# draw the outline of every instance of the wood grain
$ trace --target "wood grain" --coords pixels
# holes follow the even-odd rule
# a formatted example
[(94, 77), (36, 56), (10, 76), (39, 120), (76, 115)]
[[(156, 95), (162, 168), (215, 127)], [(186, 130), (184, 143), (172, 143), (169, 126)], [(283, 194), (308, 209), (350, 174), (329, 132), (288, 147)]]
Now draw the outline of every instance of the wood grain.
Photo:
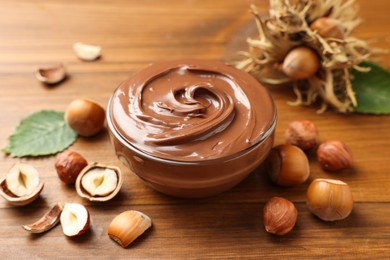
[[(0, 259), (7, 259), (12, 257), (37, 259), (61, 258), (144, 259), (244, 259), (301, 257), (306, 258), (320, 257), (329, 258), (390, 258), (390, 168), (388, 162), (390, 155), (390, 116), (342, 115), (330, 111), (318, 116), (315, 107), (289, 107), (286, 102), (295, 99), (290, 89), (276, 88), (271, 90), (279, 111), (279, 117), (275, 144), (283, 143), (283, 133), (291, 119), (310, 119), (318, 126), (321, 140), (341, 139), (351, 147), (354, 157), (354, 168), (340, 173), (328, 173), (322, 170), (316, 161), (314, 152), (309, 153), (311, 172), (311, 179), (322, 177), (342, 179), (351, 186), (355, 202), (353, 213), (347, 220), (326, 224), (309, 213), (305, 205), (305, 193), (308, 183), (288, 189), (274, 186), (270, 183), (261, 167), (235, 188), (221, 195), (206, 199), (188, 200), (167, 197), (148, 188), (117, 160), (105, 131), (93, 138), (79, 138), (71, 149), (84, 155), (88, 160), (119, 166), (125, 174), (124, 184), (119, 196), (107, 203), (88, 203), (77, 195), (73, 187), (62, 184), (54, 171), (54, 157), (19, 160), (34, 165), (40, 172), (46, 186), (40, 198), (26, 207), (15, 208), (0, 199)], [(0, 11), (0, 147), (4, 147), (11, 132), (21, 119), (38, 110), (49, 109), (64, 111), (70, 101), (79, 97), (90, 98), (105, 106), (112, 92), (121, 81), (150, 62), (180, 58), (227, 59), (243, 40), (252, 21), (248, 9), (252, 1), (148, 0), (77, 1), (55, 0), (50, 1), (2, 0)], [(20, 226), (34, 221), (58, 201), (83, 203), (91, 212), (92, 228), (87, 234), (71, 240), (63, 236), (60, 225), (49, 232), (39, 235), (28, 234)], [(388, 49), (390, 38), (389, 0), (360, 0), (360, 14), (365, 22), (354, 32), (359, 38), (375, 40), (373, 46)], [(106, 235), (108, 225), (114, 216), (127, 209), (141, 210), (152, 218), (154, 227), (127, 249), (122, 249)], [(267, 234), (264, 230), (261, 216), (264, 202), (272, 196), (282, 196), (292, 200), (298, 206), (299, 214), (297, 226), (288, 236), (278, 237)], [(65, 62), (70, 77), (63, 83), (54, 87), (46, 87), (35, 80), (32, 73), (39, 65)], [(95, 62), (82, 62), (73, 54), (72, 45), (78, 41), (102, 45), (103, 57)], [(1, 175), (5, 174), (17, 159), (1, 155), (0, 163)], [(380, 63), (390, 69), (390, 54), (383, 54)], [(260, 12), (265, 13), (268, 7), (267, 1), (257, 1)]]

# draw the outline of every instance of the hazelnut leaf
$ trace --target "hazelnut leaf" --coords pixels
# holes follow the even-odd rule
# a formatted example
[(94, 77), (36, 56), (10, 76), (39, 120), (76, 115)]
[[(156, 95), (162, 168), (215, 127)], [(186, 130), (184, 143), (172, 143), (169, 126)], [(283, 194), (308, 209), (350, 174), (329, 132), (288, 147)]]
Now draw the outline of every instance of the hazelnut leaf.
[(77, 139), (77, 135), (66, 123), (64, 119), (64, 114), (65, 113), (51, 110), (43, 110), (34, 113), (22, 120), (8, 139), (8, 145), (2, 150), (6, 153), (14, 157), (40, 156), (55, 154), (56, 153), (63, 150), (69, 146)]
[(368, 62), (363, 62), (359, 66), (371, 68), (369, 72), (360, 72), (356, 70), (352, 70), (353, 79), (352, 80), (352, 85), (355, 92), (358, 106), (355, 109), (356, 112), (364, 113), (381, 114), (390, 114), (390, 71), (374, 63)]

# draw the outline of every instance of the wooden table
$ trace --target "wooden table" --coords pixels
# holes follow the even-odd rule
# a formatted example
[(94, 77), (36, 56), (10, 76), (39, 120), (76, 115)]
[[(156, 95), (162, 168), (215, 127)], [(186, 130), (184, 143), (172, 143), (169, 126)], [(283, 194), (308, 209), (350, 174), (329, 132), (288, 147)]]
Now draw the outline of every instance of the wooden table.
[[(70, 149), (83, 154), (88, 160), (121, 167), (125, 175), (124, 186), (116, 198), (106, 203), (89, 203), (78, 196), (72, 186), (67, 186), (60, 182), (55, 172), (53, 156), (34, 159), (18, 159), (1, 155), (0, 168), (2, 177), (16, 161), (26, 162), (36, 167), (45, 183), (45, 188), (39, 199), (26, 207), (13, 207), (0, 198), (0, 259), (16, 258), (31, 259), (61, 258), (132, 259), (186, 259), (227, 258), (244, 259), (302, 257), (369, 258), (390, 257), (390, 117), (355, 114), (346, 115), (328, 112), (318, 116), (314, 107), (290, 107), (285, 102), (295, 99), (290, 89), (274, 89), (272, 93), (276, 101), (279, 113), (275, 144), (283, 143), (283, 133), (291, 119), (309, 119), (317, 124), (321, 140), (340, 139), (351, 147), (354, 157), (354, 168), (338, 173), (328, 173), (321, 169), (313, 152), (309, 154), (311, 173), (310, 179), (321, 177), (341, 179), (350, 184), (355, 201), (354, 210), (347, 220), (331, 223), (324, 223), (307, 211), (304, 194), (309, 183), (291, 188), (282, 188), (272, 185), (260, 168), (234, 189), (213, 198), (189, 200), (172, 198), (158, 193), (147, 187), (118, 161), (109, 142), (106, 131), (93, 138), (79, 138)], [(248, 11), (251, 0), (199, 1), (172, 0), (168, 1), (136, 0), (89, 1), (43, 0), (2, 0), (0, 6), (0, 86), (1, 92), (0, 147), (4, 147), (10, 134), (19, 121), (33, 112), (43, 109), (65, 110), (70, 101), (80, 97), (89, 98), (105, 106), (114, 88), (134, 72), (155, 61), (190, 57), (221, 60), (230, 55), (230, 45), (253, 19)], [(42, 235), (32, 235), (22, 229), (21, 225), (33, 222), (58, 201), (83, 203), (90, 210), (92, 223), (90, 232), (74, 239), (65, 238), (60, 226)], [(390, 19), (388, 13), (390, 2), (386, 0), (360, 0), (361, 16), (365, 22), (356, 30), (355, 35), (364, 39), (375, 39), (373, 46), (384, 48), (389, 46)], [(142, 210), (153, 219), (153, 227), (127, 249), (123, 249), (107, 237), (107, 227), (114, 216), (128, 209)], [(263, 203), (273, 196), (281, 196), (292, 200), (298, 208), (299, 214), (297, 225), (291, 233), (280, 238), (264, 232), (262, 217)], [(70, 76), (64, 83), (52, 88), (44, 86), (34, 78), (33, 71), (40, 65), (57, 63), (64, 62)], [(95, 62), (82, 62), (73, 54), (72, 45), (78, 41), (100, 45), (104, 48), (102, 58)], [(382, 55), (381, 65), (390, 68), (390, 55)], [(256, 1), (260, 11), (266, 13), (268, 1)]]

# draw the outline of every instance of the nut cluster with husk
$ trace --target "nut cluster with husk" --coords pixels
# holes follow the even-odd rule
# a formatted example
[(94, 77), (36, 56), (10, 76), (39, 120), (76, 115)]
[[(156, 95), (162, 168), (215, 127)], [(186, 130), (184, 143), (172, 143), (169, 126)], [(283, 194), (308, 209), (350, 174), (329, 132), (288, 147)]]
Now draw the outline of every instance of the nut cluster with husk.
[(368, 69), (358, 65), (363, 61), (367, 60), (373, 52), (365, 41), (351, 36), (351, 31), (361, 22), (357, 15), (358, 9), (354, 0), (270, 0), (270, 8), (269, 17), (265, 19), (261, 18), (255, 6), (251, 5), (251, 11), (255, 18), (259, 34), (258, 38), (248, 38), (249, 51), (241, 52), (246, 58), (236, 63), (236, 67), (244, 70), (256, 76), (261, 82), (272, 85), (288, 83), (292, 83), (294, 92), (297, 97), (296, 102), (290, 102), (291, 105), (311, 105), (318, 100), (323, 103), (318, 112), (323, 112), (330, 106), (343, 113), (353, 111), (357, 104), (351, 81), (350, 69), (355, 69), (361, 71), (367, 71)]

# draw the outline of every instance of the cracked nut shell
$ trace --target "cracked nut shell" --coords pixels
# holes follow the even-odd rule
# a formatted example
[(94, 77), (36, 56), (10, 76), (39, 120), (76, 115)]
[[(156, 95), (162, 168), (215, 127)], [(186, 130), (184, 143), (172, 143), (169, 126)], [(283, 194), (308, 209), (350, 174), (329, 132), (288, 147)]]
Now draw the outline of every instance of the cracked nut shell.
[[(12, 205), (17, 206), (23, 206), (28, 204), (32, 202), (38, 198), (44, 187), (44, 184), (39, 177), (39, 173), (33, 166), (26, 164), (16, 163), (10, 170), (7, 175), (0, 179), (0, 195), (7, 201)], [(11, 182), (13, 183), (6, 183)]]
[[(93, 201), (102, 202), (107, 201), (113, 198), (117, 195), (120, 190), (123, 183), (123, 179), (122, 176), (121, 171), (118, 167), (114, 166), (108, 166), (104, 165), (94, 162), (85, 167), (80, 173), (76, 181), (76, 190), (78, 195), (89, 200), (89, 201)], [(105, 192), (100, 194), (98, 193), (93, 193), (84, 187), (83, 186), (83, 179), (92, 171), (95, 169), (99, 170), (96, 179), (91, 181), (96, 185), (95, 189), (98, 190), (100, 185), (105, 185), (104, 179), (105, 177), (104, 172), (100, 171), (107, 169), (116, 174), (116, 184), (113, 190), (106, 194), (106, 189), (100, 189)]]

